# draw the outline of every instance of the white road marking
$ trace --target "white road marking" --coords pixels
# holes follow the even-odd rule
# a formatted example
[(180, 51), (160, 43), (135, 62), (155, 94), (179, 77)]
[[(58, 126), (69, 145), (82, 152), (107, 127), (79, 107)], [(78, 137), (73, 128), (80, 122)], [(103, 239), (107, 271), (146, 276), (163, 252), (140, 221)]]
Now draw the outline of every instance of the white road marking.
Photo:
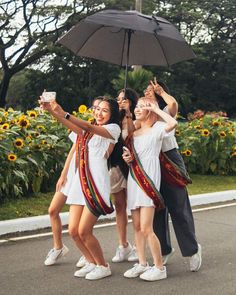
[[(31, 235), (24, 236), (0, 240), (0, 244), (13, 241), (19, 241), (29, 239), (39, 238), (41, 237), (52, 236), (52, 232), (47, 232), (49, 233), (43, 233)], [(192, 210), (193, 214), (195, 212), (207, 211), (210, 210), (223, 208), (227, 207), (236, 206), (236, 203), (232, 203), (228, 204), (218, 205), (201, 208), (195, 209)], [(108, 223), (103, 223), (96, 225), (95, 224), (95, 228), (102, 228), (116, 225), (116, 222), (106, 222)], [(62, 232), (63, 234), (68, 233), (68, 230), (63, 230)], [(133, 221), (130, 219), (129, 218), (128, 223), (130, 223)]]

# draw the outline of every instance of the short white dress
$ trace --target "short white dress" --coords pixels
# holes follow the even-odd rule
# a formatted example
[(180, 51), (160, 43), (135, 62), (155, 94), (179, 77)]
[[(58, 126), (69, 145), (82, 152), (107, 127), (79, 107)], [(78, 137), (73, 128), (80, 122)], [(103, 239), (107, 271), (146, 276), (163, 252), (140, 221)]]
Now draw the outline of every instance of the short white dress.
[[(67, 181), (65, 185), (61, 188), (61, 192), (66, 196), (67, 196), (66, 204), (73, 205), (85, 205), (85, 202), (84, 197), (80, 183), (79, 174), (78, 170), (76, 167), (76, 153), (74, 152), (73, 156), (72, 156), (67, 175)], [(75, 145), (77, 137), (77, 134), (73, 132), (71, 132), (69, 136), (70, 139)]]
[[(106, 153), (111, 143), (114, 144), (117, 142), (120, 135), (121, 130), (119, 125), (111, 123), (112, 124), (103, 125), (111, 135), (113, 139), (106, 138), (98, 135), (93, 135), (88, 144), (89, 164), (90, 171), (96, 186), (103, 199), (107, 205), (110, 205), (110, 181), (108, 169), (107, 164)], [(85, 198), (81, 186), (78, 169), (77, 168), (73, 179), (71, 182), (71, 186), (68, 195), (66, 204), (85, 205)], [(73, 161), (70, 161), (75, 163), (75, 157)]]
[[(141, 163), (144, 169), (147, 174), (152, 180), (158, 190), (160, 189), (161, 176), (160, 167), (159, 156), (161, 149), (163, 138), (170, 135), (165, 131), (166, 123), (159, 121), (157, 121), (150, 129), (147, 133), (137, 136), (133, 136), (134, 143), (134, 147)], [(153, 202), (151, 198), (146, 195), (133, 178), (129, 172), (127, 186), (127, 209), (132, 210), (142, 207), (155, 207)]]

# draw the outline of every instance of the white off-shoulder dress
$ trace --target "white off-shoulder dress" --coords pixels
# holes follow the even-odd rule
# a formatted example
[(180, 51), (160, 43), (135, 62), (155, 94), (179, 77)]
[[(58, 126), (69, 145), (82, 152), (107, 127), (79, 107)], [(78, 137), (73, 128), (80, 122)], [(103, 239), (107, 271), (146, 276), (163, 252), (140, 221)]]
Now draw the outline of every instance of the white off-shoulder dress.
[[(96, 186), (103, 199), (107, 205), (110, 205), (110, 181), (108, 169), (107, 164), (106, 153), (111, 143), (114, 144), (117, 142), (120, 135), (121, 130), (119, 125), (111, 123), (103, 126), (109, 132), (113, 139), (106, 138), (98, 135), (93, 135), (88, 144), (89, 161), (89, 165), (90, 171)], [(67, 197), (67, 204), (81, 205), (85, 205), (85, 198), (82, 191), (79, 175), (78, 169), (76, 169), (73, 179), (71, 182), (70, 188)], [(75, 158), (70, 161), (75, 163)]]
[[(160, 169), (159, 154), (160, 154), (163, 138), (170, 135), (165, 131), (166, 123), (159, 121), (157, 121), (150, 129), (147, 133), (137, 136), (133, 136), (134, 147), (144, 170), (151, 179), (159, 191), (160, 188), (161, 174)], [(154, 207), (154, 204), (150, 197), (148, 197), (145, 193), (139, 186), (133, 178), (129, 172), (127, 184), (127, 209), (133, 210), (142, 207)]]

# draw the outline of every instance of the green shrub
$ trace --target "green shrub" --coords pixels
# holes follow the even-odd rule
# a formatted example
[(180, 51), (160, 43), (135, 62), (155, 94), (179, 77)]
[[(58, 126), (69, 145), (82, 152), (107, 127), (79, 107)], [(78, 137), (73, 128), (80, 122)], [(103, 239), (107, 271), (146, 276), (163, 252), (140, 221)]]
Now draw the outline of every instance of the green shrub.
[(180, 122), (176, 131), (176, 135), (180, 150), (183, 156), (189, 172), (192, 173), (222, 175), (231, 175), (236, 174), (236, 123), (228, 119), (225, 113), (220, 112), (218, 113), (205, 113), (200, 110), (188, 116), (188, 122)]
[[(8, 110), (0, 109), (0, 159), (1, 163), (0, 170), (0, 202), (12, 198), (29, 195), (41, 191), (45, 192), (49, 190), (54, 186), (63, 167), (71, 143), (68, 137), (68, 130), (54, 119), (47, 112), (43, 112), (38, 109), (31, 110), (24, 113), (9, 108)], [(81, 113), (73, 113), (87, 120), (91, 113), (85, 113), (87, 108), (84, 106), (80, 106)]]

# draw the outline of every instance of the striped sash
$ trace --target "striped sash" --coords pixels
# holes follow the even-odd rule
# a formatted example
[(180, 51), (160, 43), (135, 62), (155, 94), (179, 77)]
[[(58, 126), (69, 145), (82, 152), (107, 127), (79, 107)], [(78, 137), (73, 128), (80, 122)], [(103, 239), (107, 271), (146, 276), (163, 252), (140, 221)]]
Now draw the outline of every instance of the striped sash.
[(130, 171), (131, 175), (136, 182), (146, 195), (151, 198), (155, 206), (158, 211), (164, 208), (165, 208), (164, 202), (162, 197), (160, 193), (151, 179), (146, 173), (143, 168), (141, 163), (135, 150), (132, 137), (128, 137), (130, 138), (127, 141), (127, 145), (130, 151), (133, 158), (133, 160), (131, 163), (130, 167)]
[(107, 206), (99, 192), (93, 179), (89, 168), (88, 151), (88, 143), (91, 138), (94, 134), (87, 132), (82, 136), (78, 136), (76, 146), (76, 156), (77, 166), (79, 170), (79, 173), (82, 190), (84, 194), (85, 198), (86, 204), (91, 213), (98, 217), (101, 215), (111, 214), (114, 210), (114, 209), (112, 204), (110, 200), (110, 206)]
[(185, 187), (187, 184), (192, 183), (192, 182), (188, 174), (181, 169), (172, 161), (170, 159), (165, 153), (161, 152), (160, 155), (161, 175), (162, 179), (170, 185), (182, 187)]

